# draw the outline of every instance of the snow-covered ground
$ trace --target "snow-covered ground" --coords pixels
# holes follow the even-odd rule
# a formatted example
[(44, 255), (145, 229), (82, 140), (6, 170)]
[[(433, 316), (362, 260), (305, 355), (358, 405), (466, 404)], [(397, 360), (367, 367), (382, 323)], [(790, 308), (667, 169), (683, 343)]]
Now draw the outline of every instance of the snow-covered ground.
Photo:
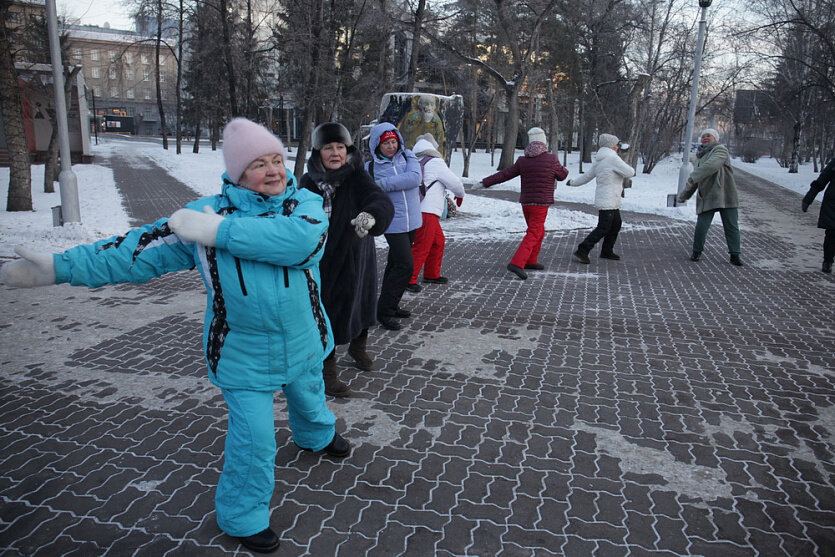
[[(14, 247), (20, 245), (47, 251), (59, 251), (79, 243), (90, 242), (124, 232), (129, 228), (129, 219), (115, 185), (111, 170), (106, 165), (73, 165), (77, 179), (82, 223), (53, 227), (52, 207), (62, 204), (56, 182), (56, 193), (42, 193), (43, 165), (32, 166), (33, 200), (34, 212), (5, 212), (10, 169), (0, 167), (0, 255), (4, 257), (12, 256)], [(219, 192), (223, 161), (221, 151), (212, 151), (205, 144), (195, 156), (188, 147), (180, 156), (175, 154), (173, 147), (165, 152), (159, 143), (122, 140), (101, 136), (93, 151), (97, 157), (117, 157), (128, 149), (132, 156), (147, 156), (195, 191), (195, 198)], [(525, 223), (517, 203), (473, 195), (467, 197), (459, 211), (468, 218), (452, 218), (443, 223), (448, 237), (457, 239), (501, 237), (525, 231)], [(637, 174), (623, 201), (623, 210), (656, 214), (678, 220), (695, 220), (695, 203), (691, 201), (684, 207), (666, 207), (666, 195), (676, 192), (681, 159), (677, 157), (660, 162), (651, 175)], [(801, 165), (799, 173), (790, 174), (773, 159), (762, 159), (753, 164), (734, 161), (735, 166), (799, 193), (805, 193), (811, 180), (816, 177), (811, 164)], [(555, 207), (549, 213), (545, 228), (550, 231), (594, 227), (597, 214)], [(476, 181), (494, 172), (499, 156), (498, 150), (493, 159), (489, 153), (478, 152), (472, 155), (468, 181)], [(557, 186), (556, 199), (564, 202), (593, 203), (594, 186), (593, 182), (580, 187)], [(579, 175), (579, 153), (568, 155), (569, 177)], [(458, 151), (452, 155), (451, 169), (460, 175), (463, 169), (463, 158)], [(490, 189), (520, 190), (518, 178)], [(623, 229), (628, 230), (630, 225), (627, 221)]]

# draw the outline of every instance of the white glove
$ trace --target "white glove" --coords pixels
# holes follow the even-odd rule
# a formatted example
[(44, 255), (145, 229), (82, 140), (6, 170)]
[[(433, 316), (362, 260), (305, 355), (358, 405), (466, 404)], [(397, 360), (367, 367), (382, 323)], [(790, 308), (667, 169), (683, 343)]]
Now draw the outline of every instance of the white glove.
[(376, 222), (372, 215), (366, 212), (360, 212), (355, 218), (350, 221), (350, 224), (354, 225), (356, 233), (360, 238), (364, 238), (375, 224)]
[(55, 271), (52, 253), (38, 252), (22, 247), (18, 247), (13, 251), (22, 258), (7, 263), (0, 267), (0, 282), (10, 287), (27, 288), (55, 284)]
[(182, 239), (198, 243), (213, 248), (216, 244), (216, 238), (218, 229), (224, 217), (220, 216), (209, 206), (205, 206), (202, 213), (191, 209), (181, 209), (172, 214), (168, 221), (169, 228)]

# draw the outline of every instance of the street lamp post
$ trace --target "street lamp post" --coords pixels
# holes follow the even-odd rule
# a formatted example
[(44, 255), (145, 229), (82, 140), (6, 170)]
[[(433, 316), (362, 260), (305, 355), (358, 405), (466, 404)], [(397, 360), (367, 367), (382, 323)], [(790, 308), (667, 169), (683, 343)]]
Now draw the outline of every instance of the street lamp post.
[(59, 184), (61, 203), (61, 216), (58, 223), (69, 222), (81, 222), (80, 215), (77, 181), (76, 177), (72, 169), (71, 160), (64, 81), (63, 66), (57, 29), (57, 14), (55, 0), (45, 0), (53, 78), (61, 167), (59, 175)]
[(705, 31), (707, 8), (712, 4), (712, 0), (699, 0), (699, 4), (701, 11), (698, 31), (697, 46), (695, 54), (693, 79), (692, 81), (688, 115), (684, 139), (685, 144), (683, 148), (682, 157), (682, 163), (680, 169), (677, 194), (682, 194), (689, 174), (689, 156), (693, 130), (698, 93), (698, 86)]

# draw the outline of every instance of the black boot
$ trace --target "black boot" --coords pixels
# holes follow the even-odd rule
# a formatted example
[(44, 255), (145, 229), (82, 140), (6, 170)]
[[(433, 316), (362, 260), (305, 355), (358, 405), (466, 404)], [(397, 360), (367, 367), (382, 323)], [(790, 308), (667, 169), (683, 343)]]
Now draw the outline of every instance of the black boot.
[(273, 553), (279, 546), (279, 540), (276, 534), (269, 528), (253, 535), (244, 537), (237, 537), (238, 540), (248, 549), (254, 552), (261, 553)]
[(730, 263), (736, 266), (743, 266), (743, 264), (740, 258), (740, 254), (731, 254), (730, 257)]
[(590, 260), (588, 256), (588, 253), (584, 251), (579, 247), (574, 253), (574, 257), (578, 259), (581, 263), (586, 264), (590, 264)]
[(335, 359), (335, 352), (333, 352), (323, 361), (323, 377), (325, 385), (325, 393), (330, 396), (339, 397), (348, 397), (351, 393), (350, 386), (339, 380), (337, 367)]
[(527, 273), (523, 269), (516, 265), (512, 264), (508, 264), (506, 269), (516, 275), (519, 279), (523, 280), (527, 280)]
[(373, 360), (368, 354), (366, 350), (368, 330), (364, 329), (361, 334), (350, 342), (348, 349), (348, 353), (355, 361), (358, 368), (365, 371), (369, 371), (373, 370)]
[(699, 252), (693, 251), (690, 258), (691, 261), (697, 262), (699, 261), (701, 256), (701, 252)]
[[(351, 446), (349, 442), (343, 438), (336, 432), (330, 443), (323, 449), (319, 451), (335, 458), (343, 458), (348, 456), (351, 451)], [(305, 451), (312, 451), (312, 449), (302, 447), (296, 444), (296, 446)]]
[(830, 273), (832, 272), (832, 268), (833, 262), (831, 261), (824, 261), (822, 265), (822, 272), (826, 273)]
[(392, 317), (380, 315), (378, 315), (377, 320), (380, 325), (386, 329), (391, 330), (397, 331), (402, 329), (402, 325), (398, 321)]

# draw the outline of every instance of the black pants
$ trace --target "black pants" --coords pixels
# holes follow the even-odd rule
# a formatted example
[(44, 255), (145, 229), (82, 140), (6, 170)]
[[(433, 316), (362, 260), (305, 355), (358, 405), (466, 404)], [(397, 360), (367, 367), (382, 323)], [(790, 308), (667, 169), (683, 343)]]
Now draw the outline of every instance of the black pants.
[(413, 261), (411, 247), (414, 240), (416, 231), (414, 230), (409, 232), (384, 234), (389, 246), (387, 262), (384, 272), (377, 309), (378, 316), (387, 317), (393, 317), (413, 272)]
[(622, 225), (622, 221), (619, 209), (612, 210), (600, 210), (599, 213), (598, 223), (596, 227), (579, 246), (580, 250), (586, 253), (590, 252), (601, 238), (604, 240), (601, 248), (601, 254), (608, 254), (612, 253), (620, 230)]
[(825, 230), (825, 236), (823, 246), (823, 257), (824, 261), (831, 264), (835, 258), (835, 229), (830, 228)]

